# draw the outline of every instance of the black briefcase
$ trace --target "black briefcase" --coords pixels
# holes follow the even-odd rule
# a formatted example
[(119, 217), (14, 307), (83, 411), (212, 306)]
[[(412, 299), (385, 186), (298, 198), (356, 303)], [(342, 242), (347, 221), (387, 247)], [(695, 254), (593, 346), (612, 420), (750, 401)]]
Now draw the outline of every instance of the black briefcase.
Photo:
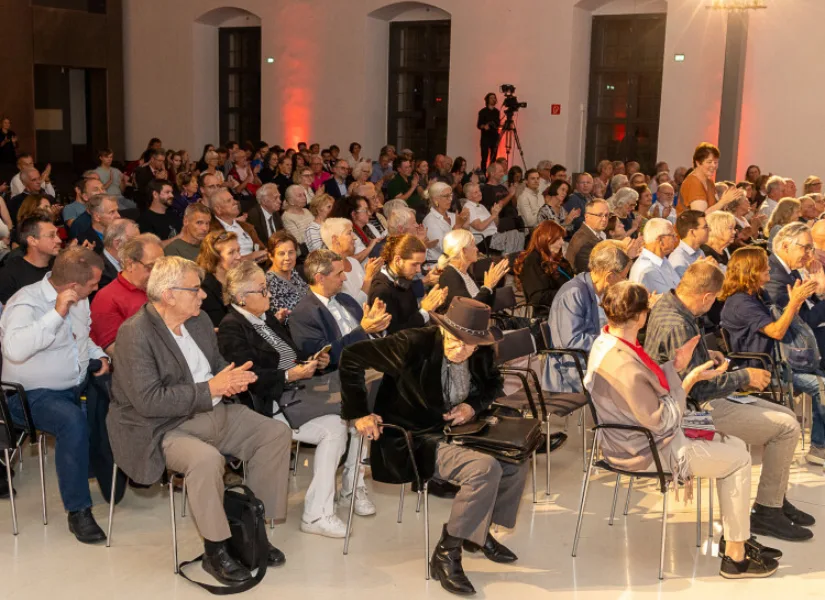
[(491, 415), (484, 415), (475, 421), (460, 426), (446, 426), (444, 432), (449, 442), (488, 454), (502, 461), (519, 464), (527, 460), (542, 442), (541, 423), (538, 419)]

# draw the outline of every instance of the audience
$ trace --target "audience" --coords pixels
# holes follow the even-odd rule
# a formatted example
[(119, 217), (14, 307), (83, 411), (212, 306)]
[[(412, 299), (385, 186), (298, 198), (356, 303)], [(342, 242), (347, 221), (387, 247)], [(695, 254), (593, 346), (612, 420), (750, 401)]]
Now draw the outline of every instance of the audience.
[(574, 208), (569, 214), (563, 206), (567, 197), (570, 186), (566, 181), (556, 180), (546, 187), (543, 193), (544, 201), (544, 205), (539, 209), (538, 218), (539, 223), (550, 220), (565, 228), (566, 232), (565, 237), (573, 234), (577, 229), (575, 222), (582, 215), (582, 210), (578, 208)]
[(578, 216), (573, 219), (573, 230), (578, 229), (581, 225), (583, 221), (582, 213), (583, 213), (587, 204), (593, 200), (593, 177), (588, 173), (584, 172), (578, 174), (576, 178), (576, 190), (565, 199), (564, 208), (568, 213), (577, 213)]
[(389, 181), (387, 188), (387, 199), (402, 199), (419, 214), (425, 214), (425, 201), (418, 193), (419, 177), (417, 173), (413, 174), (413, 168), (412, 161), (401, 157), (396, 159), (394, 167), (395, 174), (392, 180)]
[[(442, 247), (445, 236), (452, 231), (464, 229), (470, 218), (470, 209), (466, 206), (457, 214), (449, 211), (452, 201), (452, 188), (447, 184), (436, 181), (429, 185), (426, 194), (430, 207), (430, 211), (423, 220), (423, 224), (427, 230), (427, 237), (438, 242), (435, 246), (430, 247), (427, 252), (427, 260), (434, 261), (438, 260), (443, 251)], [(490, 168), (495, 169), (501, 169), (500, 165), (493, 163)]]
[(779, 202), (786, 194), (784, 194), (785, 188), (785, 182), (783, 178), (779, 176), (771, 176), (767, 181), (765, 189), (766, 198), (759, 211), (767, 217), (770, 218), (777, 206)]
[(267, 245), (271, 266), (265, 276), (270, 302), (270, 309), (273, 315), (285, 309), (287, 315), (293, 310), (300, 300), (304, 298), (309, 290), (307, 283), (303, 280), (296, 269), (298, 249), (297, 240), (285, 230), (281, 230), (272, 235), (269, 239)]
[(507, 259), (500, 260), (491, 266), (483, 276), (483, 284), (480, 288), (469, 271), (475, 266), (479, 258), (479, 252), (472, 235), (467, 230), (458, 229), (447, 234), (443, 242), (443, 252), (438, 260), (437, 268), (440, 272), (439, 285), (448, 290), (447, 296), (442, 306), (442, 310), (447, 310), (454, 297), (472, 298), (492, 308), (495, 298), (495, 291), (496, 287), (509, 271), (510, 264)]
[(668, 261), (680, 279), (683, 276), (688, 267), (698, 260), (705, 258), (704, 252), (700, 248), (709, 241), (709, 228), (703, 212), (687, 209), (678, 216), (675, 226), (676, 231), (680, 240), (679, 244), (668, 257)]
[[(539, 219), (538, 215), (540, 210), (544, 204), (544, 200), (541, 193), (539, 192), (540, 178), (539, 172), (535, 169), (529, 169), (525, 174), (526, 185), (524, 189), (518, 197), (517, 203), (518, 213), (522, 218), (527, 227), (532, 228), (536, 226)], [(490, 211), (494, 210), (497, 204), (500, 213), (501, 203), (496, 203)]]
[(222, 231), (213, 231), (206, 235), (202, 243), (196, 263), (204, 271), (201, 280), (201, 288), (204, 294), (199, 304), (217, 328), (227, 311), (223, 298), (223, 287), (225, 283), (227, 272), (238, 265), (242, 259), (237, 236), (234, 232)]
[[(104, 264), (103, 271), (99, 284), (99, 288), (102, 289), (117, 278), (118, 273), (123, 269), (119, 257), (119, 251), (125, 242), (137, 236), (141, 232), (135, 222), (129, 219), (116, 219), (112, 223), (106, 230), (103, 240), (103, 259)], [(94, 298), (90, 297), (90, 302)]]
[(336, 161), (333, 171), (333, 177), (325, 181), (323, 185), (324, 192), (336, 200), (345, 197), (349, 195), (348, 188), (348, 180), (349, 166), (346, 160), (341, 159)]
[(305, 233), (308, 227), (313, 221), (315, 217), (306, 207), (307, 202), (305, 190), (300, 186), (292, 184), (287, 188), (285, 194), (284, 210), (282, 217), (284, 228), (301, 244), (306, 244)]
[(281, 216), (281, 196), (277, 186), (272, 183), (267, 183), (260, 186), (255, 195), (258, 203), (248, 211), (247, 223), (253, 227), (258, 237), (262, 242), (266, 242), (276, 231), (283, 230), (284, 226)]
[(202, 242), (209, 232), (212, 216), (211, 212), (206, 205), (199, 203), (188, 205), (184, 213), (183, 222), (181, 233), (164, 247), (165, 256), (178, 256), (196, 262)]
[(713, 258), (721, 268), (724, 274), (726, 270), (730, 254), (727, 248), (734, 242), (736, 234), (736, 221), (732, 214), (725, 211), (717, 211), (706, 215), (706, 222), (709, 228), (709, 237), (707, 243), (700, 246), (701, 251), (708, 257)]
[(88, 206), (91, 198), (96, 195), (106, 193), (99, 179), (85, 178), (75, 185), (76, 197), (75, 201), (63, 208), (62, 215), (64, 221), (69, 228), (69, 237), (73, 239), (86, 230), (91, 226), (91, 217)]
[(165, 152), (163, 148), (153, 148), (148, 151), (147, 163), (135, 169), (134, 173), (134, 177), (136, 200), (137, 205), (142, 214), (148, 208), (152, 201), (152, 193), (149, 187), (149, 183), (156, 179), (165, 181), (169, 181), (168, 173), (165, 167)]
[(318, 193), (312, 200), (309, 205), (309, 210), (315, 219), (306, 227), (304, 234), (305, 243), (309, 252), (315, 250), (324, 248), (324, 244), (320, 233), (322, 225), (332, 211), (335, 202), (333, 198), (327, 194), (323, 193)]
[[(91, 197), (87, 206), (87, 210), (90, 217), (90, 226), (75, 237), (79, 245), (87, 245), (93, 248), (96, 253), (102, 254), (104, 249), (103, 239), (106, 230), (115, 220), (120, 218), (117, 201), (116, 197), (103, 194), (99, 194)], [(81, 219), (77, 218), (75, 224)]]
[(642, 284), (651, 294), (660, 295), (677, 286), (680, 278), (672, 264), (667, 259), (676, 247), (678, 240), (672, 224), (666, 219), (655, 218), (648, 221), (643, 232), (644, 246), (643, 250), (631, 269), (629, 278), (631, 282)]
[(235, 234), (242, 259), (261, 262), (266, 260), (267, 254), (263, 244), (252, 225), (238, 219), (240, 210), (238, 202), (227, 189), (219, 189), (209, 196), (209, 203), (212, 213), (212, 220), (210, 226), (210, 232), (219, 232), (224, 231)]
[(495, 203), (490, 211), (481, 203), (482, 199), (480, 184), (470, 182), (463, 186), (463, 190), (466, 196), (464, 207), (469, 213), (467, 223), (478, 247), (501, 252), (502, 254), (507, 255), (517, 252), (524, 248), (524, 242), (525, 236), (523, 231), (513, 230), (499, 232), (498, 228), (499, 218), (502, 208), (502, 203)]
[(642, 225), (643, 219), (642, 215), (634, 211), (636, 210), (639, 199), (639, 195), (637, 191), (629, 187), (622, 187), (613, 194), (607, 201), (608, 205), (611, 207), (612, 213), (620, 219), (627, 237), (637, 237)]
[(764, 230), (764, 234), (768, 241), (769, 247), (773, 247), (774, 236), (786, 225), (790, 223), (799, 221), (801, 215), (800, 202), (794, 198), (782, 198), (779, 202), (773, 212), (772, 212)]
[(605, 231), (610, 215), (610, 210), (607, 201), (596, 199), (587, 204), (585, 208), (583, 224), (572, 237), (565, 253), (565, 258), (578, 274), (587, 271), (590, 254), (597, 243), (606, 239)]
[(528, 247), (518, 257), (513, 266), (513, 271), (524, 293), (525, 302), (533, 308), (533, 317), (546, 317), (556, 294), (563, 285), (573, 277), (573, 269), (561, 255), (565, 232), (564, 228), (554, 221), (542, 221), (533, 232)]
[(181, 228), (181, 219), (174, 211), (170, 210), (174, 201), (174, 193), (172, 184), (168, 181), (155, 178), (146, 185), (146, 197), (149, 201), (149, 206), (142, 213), (139, 220), (140, 231), (144, 233), (152, 233), (165, 242), (170, 241), (177, 236)]
[(16, 229), (18, 241), (24, 253), (10, 255), (0, 273), (0, 304), (5, 305), (14, 294), (23, 287), (41, 281), (51, 269), (51, 263), (61, 250), (62, 243), (58, 235), (57, 229), (50, 217), (44, 214), (36, 214), (21, 221)]
[[(353, 224), (350, 220), (343, 218), (327, 218), (321, 228), (321, 237), (326, 247), (344, 260), (346, 274), (343, 284), (343, 291), (351, 297), (360, 305), (366, 302), (372, 279), (378, 272), (383, 264), (381, 258), (368, 258), (365, 268), (355, 253), (355, 237), (353, 233)], [(363, 256), (368, 255), (362, 251)]]

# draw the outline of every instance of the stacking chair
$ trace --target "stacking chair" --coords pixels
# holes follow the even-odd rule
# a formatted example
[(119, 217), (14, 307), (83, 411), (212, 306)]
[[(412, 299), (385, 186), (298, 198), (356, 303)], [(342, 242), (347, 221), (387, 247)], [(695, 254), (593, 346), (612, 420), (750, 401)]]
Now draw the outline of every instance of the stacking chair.
[[(34, 426), (30, 408), (25, 391), (21, 385), (11, 382), (0, 382), (2, 389), (0, 396), (0, 447), (3, 451), (3, 459), (9, 494), (12, 518), (13, 534), (18, 535), (18, 527), (16, 505), (12, 477), (12, 464), (15, 459), (19, 460), (22, 468), (22, 456), (25, 440), (29, 439), (31, 444), (37, 443), (41, 486), (42, 517), (44, 526), (48, 523), (45, 487), (44, 461), (45, 447), (45, 438), (42, 432), (38, 433)], [(19, 427), (14, 424), (8, 404), (8, 397), (17, 395), (22, 405), (25, 421), (25, 427)]]

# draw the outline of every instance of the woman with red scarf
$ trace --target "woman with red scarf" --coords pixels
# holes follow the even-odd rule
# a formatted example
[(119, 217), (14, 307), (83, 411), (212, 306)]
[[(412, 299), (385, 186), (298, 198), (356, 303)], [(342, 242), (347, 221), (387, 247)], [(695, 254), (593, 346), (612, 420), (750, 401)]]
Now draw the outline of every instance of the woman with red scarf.
[(370, 253), (380, 239), (373, 237), (372, 231), (367, 226), (370, 218), (369, 203), (365, 196), (355, 195), (343, 197), (336, 201), (330, 216), (334, 218), (344, 218), (350, 220), (353, 225), (352, 229), (355, 245), (353, 257), (358, 261), (364, 264)]

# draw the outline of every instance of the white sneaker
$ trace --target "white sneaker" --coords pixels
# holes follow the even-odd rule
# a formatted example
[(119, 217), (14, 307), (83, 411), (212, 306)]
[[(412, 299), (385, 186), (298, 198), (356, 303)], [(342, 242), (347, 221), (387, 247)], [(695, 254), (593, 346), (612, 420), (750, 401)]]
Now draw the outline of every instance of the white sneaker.
[(305, 533), (314, 534), (332, 538), (344, 538), (346, 535), (346, 525), (337, 515), (333, 514), (321, 517), (311, 522), (301, 521), (300, 530)]
[[(376, 508), (374, 504), (369, 498), (366, 487), (357, 487), (355, 494), (355, 504), (354, 511), (357, 516), (370, 516), (376, 514)], [(338, 504), (348, 506), (351, 500), (352, 493), (348, 494), (341, 491)]]

